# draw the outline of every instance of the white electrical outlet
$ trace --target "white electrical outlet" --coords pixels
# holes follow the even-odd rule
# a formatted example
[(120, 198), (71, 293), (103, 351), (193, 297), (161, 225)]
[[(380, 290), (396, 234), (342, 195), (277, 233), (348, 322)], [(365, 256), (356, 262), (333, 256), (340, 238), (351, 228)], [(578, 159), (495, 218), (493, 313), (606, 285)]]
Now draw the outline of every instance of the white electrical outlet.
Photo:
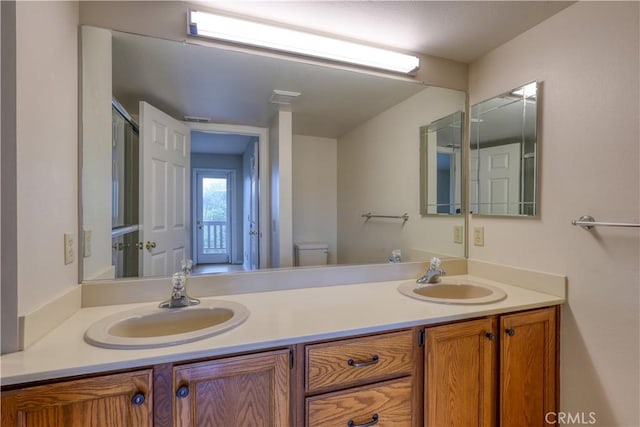
[(474, 227), (474, 237), (473, 241), (475, 246), (484, 246), (484, 227)]
[(463, 226), (461, 225), (455, 225), (453, 229), (453, 239), (454, 243), (461, 244), (463, 243)]
[(75, 238), (74, 234), (70, 233), (64, 233), (64, 259), (65, 265), (74, 262), (75, 256), (74, 250)]
[(91, 255), (91, 240), (92, 234), (91, 230), (84, 230), (83, 233), (83, 256), (86, 257), (90, 257)]

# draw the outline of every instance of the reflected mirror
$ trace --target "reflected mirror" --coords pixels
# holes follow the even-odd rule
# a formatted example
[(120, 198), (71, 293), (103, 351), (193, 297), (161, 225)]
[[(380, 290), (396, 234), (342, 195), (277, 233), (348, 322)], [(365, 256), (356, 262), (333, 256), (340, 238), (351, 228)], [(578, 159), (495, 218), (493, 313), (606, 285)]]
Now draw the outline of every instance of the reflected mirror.
[[(182, 258), (194, 259), (194, 274), (221, 273), (302, 265), (387, 263), (393, 253), (393, 261), (421, 261), (431, 256), (464, 257), (464, 245), (451, 240), (453, 227), (465, 224), (460, 216), (452, 219), (421, 217), (419, 197), (420, 167), (415, 155), (420, 127), (465, 109), (465, 92), (428, 86), (410, 79), (348, 70), (187, 42), (178, 42), (84, 26), (82, 30), (82, 177), (83, 281), (169, 275), (179, 269)], [(368, 212), (385, 216), (407, 215), (408, 220), (388, 218), (363, 218)]]
[(538, 214), (538, 199), (537, 190), (539, 145), (537, 140), (538, 96), (538, 82), (532, 82), (490, 99), (472, 106), (470, 116), (470, 145), (469, 204), (471, 214), (530, 217)]
[(462, 202), (462, 177), (463, 153), (462, 148), (464, 116), (463, 112), (458, 111), (420, 128), (420, 206), (422, 215), (460, 215)]

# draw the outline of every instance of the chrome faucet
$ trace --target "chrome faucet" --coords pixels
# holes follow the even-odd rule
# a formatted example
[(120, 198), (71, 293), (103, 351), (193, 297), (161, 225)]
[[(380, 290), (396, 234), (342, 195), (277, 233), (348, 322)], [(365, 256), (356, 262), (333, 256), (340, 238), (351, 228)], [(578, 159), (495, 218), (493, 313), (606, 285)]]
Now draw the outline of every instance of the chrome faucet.
[(190, 260), (182, 260), (182, 271), (175, 273), (172, 278), (172, 285), (171, 298), (159, 304), (159, 308), (180, 308), (200, 304), (199, 300), (188, 296), (186, 292), (186, 285), (187, 279), (191, 271), (192, 261)]
[(434, 284), (440, 282), (442, 276), (447, 275), (444, 269), (440, 268), (441, 260), (436, 257), (431, 258), (429, 267), (423, 276), (416, 280), (416, 284)]

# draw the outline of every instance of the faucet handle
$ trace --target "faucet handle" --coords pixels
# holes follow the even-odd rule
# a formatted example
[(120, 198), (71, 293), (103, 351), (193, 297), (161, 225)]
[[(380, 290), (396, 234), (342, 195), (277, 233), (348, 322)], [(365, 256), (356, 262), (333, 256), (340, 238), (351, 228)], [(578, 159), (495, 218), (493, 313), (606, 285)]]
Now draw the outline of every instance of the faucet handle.
[(182, 259), (181, 264), (181, 269), (185, 276), (187, 276), (191, 274), (193, 262), (191, 259)]
[(173, 292), (177, 291), (181, 291), (184, 290), (184, 286), (187, 280), (187, 279), (183, 272), (179, 271), (179, 272), (173, 274), (173, 277), (171, 277), (171, 284), (173, 288)]
[(429, 269), (434, 270), (439, 268), (441, 264), (441, 260), (437, 257), (432, 257), (430, 261), (430, 264)]

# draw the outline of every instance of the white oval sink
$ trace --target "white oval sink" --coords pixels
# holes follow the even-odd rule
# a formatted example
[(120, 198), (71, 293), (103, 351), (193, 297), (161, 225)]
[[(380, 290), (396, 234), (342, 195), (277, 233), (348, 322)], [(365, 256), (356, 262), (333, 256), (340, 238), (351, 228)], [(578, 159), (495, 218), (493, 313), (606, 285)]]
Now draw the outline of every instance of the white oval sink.
[(487, 285), (473, 284), (465, 282), (458, 282), (417, 285), (414, 281), (408, 281), (401, 284), (397, 289), (403, 294), (410, 297), (426, 301), (450, 304), (482, 304), (496, 302), (506, 298), (506, 293), (500, 289)]
[(249, 311), (245, 306), (231, 301), (211, 300), (202, 300), (200, 304), (188, 307), (171, 309), (167, 308), (160, 308), (156, 305), (142, 307), (114, 314), (104, 318), (91, 325), (85, 334), (85, 340), (90, 344), (101, 347), (110, 348), (123, 348), (132, 349), (165, 347), (190, 342), (208, 337), (230, 329), (242, 323), (249, 316)]

